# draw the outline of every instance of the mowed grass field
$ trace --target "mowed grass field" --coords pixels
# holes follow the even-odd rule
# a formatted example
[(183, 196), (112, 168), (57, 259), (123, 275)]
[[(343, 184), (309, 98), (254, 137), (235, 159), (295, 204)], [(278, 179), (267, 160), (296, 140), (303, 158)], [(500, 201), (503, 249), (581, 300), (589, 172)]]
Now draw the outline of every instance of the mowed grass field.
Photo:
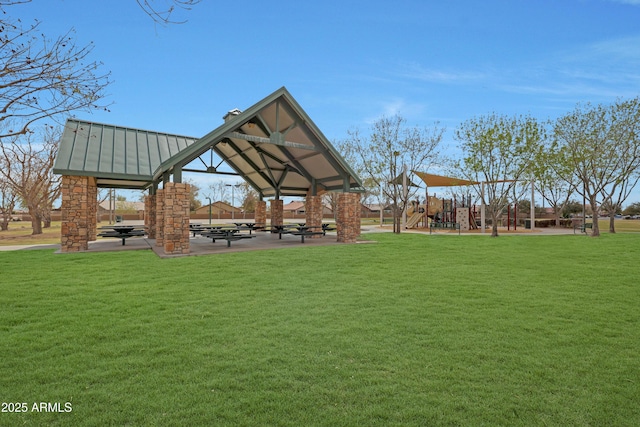
[[(639, 281), (640, 235), (634, 233), (606, 234), (596, 240), (581, 235), (489, 237), (385, 233), (364, 235), (376, 243), (286, 249), (161, 260), (149, 251), (57, 255), (48, 250), (0, 252), (0, 393), (3, 402), (27, 403), (27, 413), (0, 412), (0, 425), (120, 425), (143, 426), (207, 425), (352, 426), (483, 426), (640, 426), (640, 285)], [(59, 402), (60, 412), (34, 412), (32, 404)]]
[[(60, 232), (61, 224), (59, 221), (53, 222), (50, 228), (43, 229), (43, 234), (35, 236), (31, 235), (32, 230), (30, 222), (21, 222), (12, 222), (8, 231), (0, 231), (0, 246), (26, 245), (49, 244), (55, 244), (60, 243)], [(616, 231), (623, 232), (640, 232), (640, 220), (615, 220)], [(601, 219), (599, 225), (602, 233), (608, 232), (609, 221)], [(375, 219), (363, 219), (363, 225), (370, 226), (379, 224), (379, 221)], [(98, 226), (107, 225), (107, 222), (99, 223)]]

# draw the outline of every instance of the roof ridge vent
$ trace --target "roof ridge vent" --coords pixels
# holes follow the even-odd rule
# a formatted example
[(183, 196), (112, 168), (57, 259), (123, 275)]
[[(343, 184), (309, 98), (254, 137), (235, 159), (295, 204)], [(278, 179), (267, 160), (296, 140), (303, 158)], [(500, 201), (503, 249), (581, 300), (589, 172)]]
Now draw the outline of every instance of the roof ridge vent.
[(223, 116), (223, 120), (226, 122), (232, 119), (236, 116), (242, 113), (243, 112), (239, 109), (236, 108), (229, 111)]

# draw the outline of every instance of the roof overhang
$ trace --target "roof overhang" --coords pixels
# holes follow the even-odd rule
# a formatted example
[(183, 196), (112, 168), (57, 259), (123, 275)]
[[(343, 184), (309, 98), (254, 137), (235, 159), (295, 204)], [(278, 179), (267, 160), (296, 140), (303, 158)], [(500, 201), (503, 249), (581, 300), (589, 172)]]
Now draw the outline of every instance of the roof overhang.
[(244, 178), (262, 197), (303, 196), (329, 191), (360, 192), (364, 190), (360, 179), (284, 87), (242, 112), (236, 111), (228, 115), (225, 123), (200, 139), (194, 145), (163, 165), (159, 173), (170, 168), (173, 161), (174, 166), (184, 167), (210, 148), (227, 163), (236, 173)]
[(227, 115), (223, 124), (200, 139), (195, 138), (69, 119), (65, 126), (54, 168), (54, 174), (92, 176), (97, 178), (98, 186), (105, 187), (144, 189), (173, 175), (181, 181), (182, 170), (192, 171), (187, 166), (211, 149), (238, 175), (245, 179), (262, 197), (303, 196), (318, 194), (328, 191), (363, 192), (364, 188), (359, 178), (286, 89), (283, 87), (244, 111), (234, 110)]

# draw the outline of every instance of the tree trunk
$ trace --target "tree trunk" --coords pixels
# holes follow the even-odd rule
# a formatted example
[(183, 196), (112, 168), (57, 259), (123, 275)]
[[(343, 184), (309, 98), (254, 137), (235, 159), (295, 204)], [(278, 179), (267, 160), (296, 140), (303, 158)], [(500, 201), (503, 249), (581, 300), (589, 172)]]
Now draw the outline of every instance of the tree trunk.
[(615, 228), (615, 212), (613, 213), (611, 213), (609, 217), (609, 232), (612, 233), (616, 233)]
[(32, 216), (32, 235), (38, 235), (43, 233), (42, 230), (42, 224), (41, 220), (39, 216)]
[(41, 215), (38, 210), (36, 206), (36, 208), (30, 207), (28, 207), (29, 215), (31, 216), (32, 230), (32, 235), (38, 235), (43, 233), (42, 230), (42, 220)]
[(599, 215), (599, 213), (597, 207), (597, 203), (594, 196), (594, 198), (590, 198), (590, 207), (591, 205), (593, 215), (592, 216), (593, 220), (592, 221), (592, 232), (591, 236), (594, 237), (598, 237), (600, 236), (598, 219)]
[(497, 215), (494, 214), (496, 213), (492, 213), (492, 230), (491, 237), (498, 237), (498, 226)]

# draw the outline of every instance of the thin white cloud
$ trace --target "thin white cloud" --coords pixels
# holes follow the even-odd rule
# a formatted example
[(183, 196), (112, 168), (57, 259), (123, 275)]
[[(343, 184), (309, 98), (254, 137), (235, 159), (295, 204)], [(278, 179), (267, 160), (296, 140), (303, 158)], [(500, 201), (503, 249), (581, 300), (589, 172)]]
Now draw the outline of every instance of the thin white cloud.
[(636, 6), (640, 6), (640, 0), (609, 0), (609, 1), (617, 3), (626, 4)]
[(396, 75), (400, 77), (413, 79), (435, 83), (466, 83), (480, 80), (486, 77), (485, 73), (480, 72), (453, 70), (435, 69), (426, 68), (417, 63), (405, 63), (399, 65), (395, 72)]
[(422, 117), (426, 108), (425, 104), (407, 102), (404, 98), (391, 98), (374, 103), (375, 112), (362, 120), (368, 125), (370, 125), (383, 117), (390, 117), (395, 115), (399, 115), (409, 121)]
[(508, 70), (502, 70), (500, 81), (494, 82), (493, 86), (505, 92), (532, 95), (537, 94), (554, 97), (582, 99), (589, 98), (595, 101), (620, 97), (637, 96), (640, 85), (640, 36), (630, 36), (614, 39), (604, 40), (584, 45), (569, 51), (556, 52), (532, 64), (519, 64)]

